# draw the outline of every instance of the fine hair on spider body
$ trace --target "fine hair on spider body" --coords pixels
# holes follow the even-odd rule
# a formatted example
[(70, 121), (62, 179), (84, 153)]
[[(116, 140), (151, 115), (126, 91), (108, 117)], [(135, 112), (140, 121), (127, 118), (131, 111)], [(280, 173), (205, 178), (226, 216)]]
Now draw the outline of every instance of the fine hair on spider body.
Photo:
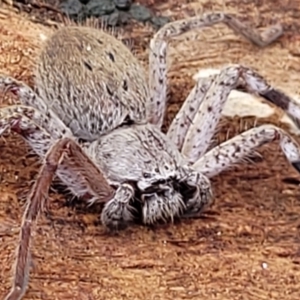
[(74, 195), (85, 200), (89, 204), (105, 203), (100, 219), (107, 229), (120, 229), (139, 219), (146, 225), (172, 221), (176, 218), (193, 216), (202, 212), (204, 208), (212, 203), (212, 192), (209, 178), (236, 164), (260, 145), (279, 139), (282, 150), (291, 164), (300, 171), (300, 149), (296, 142), (283, 130), (272, 125), (265, 125), (251, 129), (208, 151), (209, 146), (229, 94), (234, 89), (242, 85), (246, 90), (260, 95), (270, 102), (280, 107), (296, 120), (300, 120), (300, 108), (293, 99), (271, 86), (255, 71), (240, 65), (225, 66), (219, 74), (205, 79), (200, 79), (190, 93), (166, 134), (160, 132), (167, 104), (166, 93), (167, 88), (166, 61), (168, 40), (191, 30), (223, 23), (258, 46), (265, 47), (282, 35), (282, 28), (279, 24), (268, 28), (261, 34), (242, 23), (235, 16), (220, 12), (213, 12), (167, 24), (156, 33), (150, 42), (149, 63), (149, 84), (146, 74), (139, 62), (124, 44), (112, 36), (100, 30), (86, 27), (71, 26), (62, 28), (46, 41), (37, 61), (35, 71), (35, 91), (24, 83), (6, 75), (0, 75), (0, 89), (6, 92), (10, 91), (17, 95), (21, 104), (0, 108), (0, 134), (9, 129), (19, 133), (39, 157), (43, 159), (43, 165), (29, 195), (22, 221), (11, 290), (5, 300), (20, 300), (26, 292), (29, 279), (30, 247), (32, 224), (37, 218), (45, 202), (49, 188), (55, 175), (65, 184)]

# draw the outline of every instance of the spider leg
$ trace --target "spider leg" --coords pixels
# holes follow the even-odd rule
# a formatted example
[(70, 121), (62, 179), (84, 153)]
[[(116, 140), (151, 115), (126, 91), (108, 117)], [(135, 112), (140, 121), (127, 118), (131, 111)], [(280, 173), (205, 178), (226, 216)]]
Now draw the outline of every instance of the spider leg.
[(130, 200), (132, 200), (134, 196), (135, 192), (133, 187), (129, 184), (124, 183), (119, 186), (115, 193), (114, 197), (109, 201), (105, 205), (101, 214), (101, 223), (109, 229), (112, 230), (124, 229), (128, 224), (134, 220), (133, 214), (136, 209), (130, 205)]
[(219, 122), (223, 108), (231, 91), (237, 87), (241, 73), (242, 67), (236, 66), (230, 66), (221, 70), (220, 74), (215, 76), (204, 97), (202, 104), (196, 113), (189, 128), (188, 129), (185, 135), (182, 149), (182, 153), (188, 158), (190, 162), (194, 162), (205, 153), (211, 142), (211, 140), (215, 132), (216, 127)]
[[(0, 109), (0, 122), (1, 126), (0, 131), (0, 135), (5, 130), (11, 127), (13, 130), (18, 131), (18, 125), (25, 126), (24, 128), (28, 127), (27, 132), (26, 139), (29, 144), (36, 154), (43, 158), (49, 148), (49, 144), (42, 141), (52, 140), (56, 140), (61, 138), (65, 136), (72, 137), (72, 134), (68, 128), (64, 124), (56, 123), (56, 120), (51, 118), (48, 114), (44, 115), (39, 111), (32, 107), (20, 105), (14, 105), (12, 106), (8, 106)], [(41, 133), (47, 132), (46, 136)], [(41, 134), (39, 137), (34, 134)], [(51, 135), (50, 140), (47, 135)], [(21, 122), (20, 124), (17, 122)]]
[(20, 101), (22, 105), (32, 107), (34, 108), (47, 117), (47, 119), (52, 121), (55, 125), (56, 128), (57, 126), (60, 130), (70, 134), (71, 137), (71, 132), (69, 128), (65, 126), (65, 125), (58, 117), (45, 103), (29, 86), (22, 82), (15, 79), (15, 78), (2, 74), (0, 74), (0, 90), (7, 92), (11, 92), (17, 96)]
[[(49, 188), (52, 182), (54, 175), (59, 172), (59, 167), (64, 163), (70, 168), (70, 172), (75, 169), (76, 172), (80, 171), (90, 186), (94, 187), (98, 186), (98, 197), (101, 201), (106, 202), (113, 197), (114, 192), (102, 174), (89, 159), (76, 142), (69, 138), (65, 137), (54, 143), (47, 152), (43, 165), (29, 195), (22, 221), (18, 248), (16, 262), (14, 269), (13, 282), (12, 289), (5, 299), (8, 300), (21, 299), (25, 292), (28, 284), (30, 256), (30, 241), (32, 230), (32, 223), (36, 221), (45, 203)], [(26, 130), (20, 133), (27, 137), (28, 133), (28, 125)], [(71, 163), (71, 159), (77, 163), (77, 170)], [(22, 128), (19, 122), (19, 128)]]
[(273, 125), (263, 125), (252, 129), (251, 129), (223, 143), (209, 151), (191, 166), (194, 169), (210, 178), (229, 168), (231, 166), (237, 163), (250, 154), (257, 148), (265, 144), (275, 140), (279, 140), (281, 148), (288, 160), (299, 173), (300, 171), (300, 147), (292, 137), (285, 131)]
[[(33, 187), (32, 191), (27, 201), (27, 204), (23, 218), (20, 233), (20, 237), (13, 277), (13, 286), (6, 300), (20, 299), (25, 292), (28, 283), (29, 269), (29, 250), (32, 222), (36, 221), (39, 212), (44, 202), (54, 175), (55, 174), (67, 185), (74, 194), (84, 197), (91, 202), (105, 202), (111, 199), (114, 195), (114, 191), (100, 171), (76, 142), (62, 134), (60, 139), (56, 142), (46, 129), (37, 124), (38, 122), (42, 123), (44, 116), (31, 107), (15, 106), (0, 109), (0, 134), (9, 129), (18, 133), (25, 139), (40, 157), (46, 157), (46, 160)], [(46, 128), (50, 123), (44, 122)]]
[(184, 180), (187, 185), (188, 189), (187, 188), (187, 193), (192, 192), (192, 197), (187, 197), (186, 206), (182, 217), (189, 217), (197, 215), (204, 210), (204, 209), (212, 204), (214, 200), (211, 187), (211, 183), (209, 179), (201, 173), (196, 171), (191, 168), (188, 173), (188, 176)]
[(251, 93), (255, 93), (260, 95), (270, 102), (282, 108), (296, 119), (300, 120), (300, 107), (296, 102), (287, 97), (289, 105), (283, 105), (282, 95), (284, 95), (268, 84), (264, 78), (254, 71), (248, 68), (238, 65), (223, 68), (219, 74), (213, 77), (213, 81), (205, 95), (201, 105), (196, 114), (185, 136), (182, 148), (182, 153), (193, 163), (202, 156), (207, 150), (210, 144), (218, 123), (221, 117), (221, 113), (231, 91), (241, 84)]
[(253, 29), (249, 26), (241, 22), (235, 17), (232, 15), (221, 12), (217, 12), (213, 13), (209, 13), (186, 19), (175, 21), (167, 24), (156, 33), (150, 43), (149, 64), (150, 67), (149, 72), (150, 102), (149, 113), (148, 118), (150, 122), (160, 127), (162, 124), (166, 107), (167, 83), (167, 62), (166, 58), (167, 52), (167, 44), (169, 39), (180, 35), (194, 29), (212, 26), (219, 23), (224, 23), (230, 28), (256, 45), (261, 47), (265, 47), (280, 37), (283, 32), (282, 26), (278, 24), (270, 27), (261, 33)]
[[(81, 168), (91, 170), (91, 166), (85, 161), (80, 160), (83, 154), (81, 148), (71, 138), (62, 138), (53, 144), (47, 153), (42, 167), (28, 197), (25, 211), (22, 220), (20, 232), (19, 244), (17, 250), (16, 262), (14, 267), (13, 284), (11, 290), (5, 299), (10, 300), (21, 299), (25, 292), (28, 284), (30, 259), (30, 243), (32, 231), (32, 223), (36, 221), (44, 205), (51, 184), (54, 176), (57, 172), (59, 167), (67, 157), (73, 157), (82, 163)], [(98, 185), (102, 184), (106, 186), (103, 194), (102, 192), (102, 200), (108, 200), (113, 196), (113, 192), (100, 172), (97, 169), (96, 172), (92, 172), (90, 180), (96, 181)]]
[(29, 278), (30, 256), (30, 243), (32, 232), (32, 222), (36, 221), (46, 199), (45, 199), (58, 166), (63, 158), (64, 154), (67, 149), (68, 139), (64, 139), (57, 142), (49, 151), (46, 156), (44, 164), (40, 171), (36, 181), (35, 182), (28, 197), (26, 208), (22, 220), (19, 241), (14, 269), (13, 283), (10, 292), (5, 298), (5, 300), (12, 300), (21, 299), (25, 294)]
[[(61, 129), (58, 124), (56, 124), (54, 120), (43, 114), (31, 107), (16, 105), (5, 107), (0, 109), (0, 135), (5, 131), (10, 129), (20, 134), (24, 140), (28, 143), (33, 150), (39, 157), (43, 158), (55, 142), (57, 140), (66, 137), (72, 137), (70, 132), (64, 125)], [(100, 172), (93, 162), (83, 150), (77, 151), (76, 160), (72, 157), (67, 157), (64, 162), (59, 167), (57, 174), (61, 180), (76, 197), (83, 197), (91, 204), (99, 201), (103, 186), (98, 181)], [(97, 180), (90, 180), (93, 178), (98, 178)], [(87, 166), (84, 168), (81, 166), (83, 165)], [(105, 186), (109, 189), (109, 185)]]
[(47, 108), (44, 102), (29, 86), (22, 82), (14, 78), (4, 74), (0, 74), (0, 89), (6, 92), (11, 92), (19, 97), (19, 99), (23, 105), (26, 105), (31, 106), (37, 109), (42, 112), (46, 111), (48, 109)]
[(38, 125), (38, 122), (43, 123), (43, 116), (37, 111), (33, 108), (29, 107), (15, 106), (9, 106), (0, 109), (0, 136), (7, 130), (11, 130), (16, 132), (20, 134), (27, 142), (36, 154), (42, 158), (55, 141), (44, 127)]
[(296, 125), (300, 128), (300, 105), (293, 99), (287, 95), (282, 91), (274, 88), (270, 88), (270, 89), (262, 93), (259, 93), (259, 95), (268, 101), (279, 107), (284, 111), (285, 111), (290, 118), (294, 121)]
[(208, 90), (212, 84), (215, 76), (205, 78), (200, 78), (184, 102), (180, 110), (176, 115), (171, 124), (168, 130), (167, 135), (174, 143), (180, 151), (181, 151), (187, 132), (195, 117), (203, 101)]

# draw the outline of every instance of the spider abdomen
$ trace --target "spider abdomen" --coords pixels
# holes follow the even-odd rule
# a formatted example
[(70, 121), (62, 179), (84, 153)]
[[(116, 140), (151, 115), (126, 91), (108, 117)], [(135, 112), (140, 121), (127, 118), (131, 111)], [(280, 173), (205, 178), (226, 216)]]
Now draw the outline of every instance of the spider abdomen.
[(101, 135), (114, 129), (125, 122), (140, 123), (146, 123), (146, 103), (149, 97), (148, 86), (144, 69), (126, 46), (119, 40), (101, 30), (87, 27), (66, 27), (57, 31), (46, 43), (40, 54), (37, 66), (35, 83), (39, 93), (45, 102), (72, 131), (76, 137), (89, 141), (95, 140)]

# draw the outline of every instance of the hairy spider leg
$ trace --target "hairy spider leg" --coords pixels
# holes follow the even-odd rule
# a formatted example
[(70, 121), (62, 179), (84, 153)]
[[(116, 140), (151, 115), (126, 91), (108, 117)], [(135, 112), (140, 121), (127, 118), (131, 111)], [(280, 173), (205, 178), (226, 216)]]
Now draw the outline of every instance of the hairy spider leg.
[(212, 26), (219, 23), (223, 23), (237, 33), (241, 35), (259, 47), (264, 47), (272, 43), (282, 35), (283, 29), (281, 25), (277, 24), (266, 29), (261, 33), (240, 21), (232, 15), (221, 12), (212, 12), (189, 18), (172, 22), (165, 25), (155, 34), (150, 43), (149, 62), (149, 76), (150, 100), (148, 114), (148, 118), (151, 123), (155, 124), (161, 128), (166, 110), (167, 82), (167, 45), (170, 38), (178, 36), (195, 29)]
[[(219, 74), (213, 77), (213, 81), (205, 95), (199, 108), (185, 136), (182, 152), (187, 157), (192, 164), (202, 157), (206, 152), (211, 143), (211, 140), (216, 131), (216, 127), (220, 120), (222, 111), (230, 93), (234, 89), (239, 85), (243, 85), (248, 92), (261, 95), (269, 95), (270, 91), (272, 91), (274, 95), (276, 92), (260, 74), (249, 68), (239, 65), (233, 65), (235, 66), (224, 67)], [(281, 98), (273, 96), (271, 101), (266, 97), (264, 97), (266, 100), (284, 109), (290, 115), (299, 120), (300, 113), (300, 106), (294, 101), (289, 102), (290, 105), (283, 106), (281, 103)]]
[(287, 159), (298, 172), (300, 172), (300, 147), (292, 137), (285, 131), (273, 125), (262, 125), (246, 131), (239, 135), (221, 144), (208, 152), (193, 164), (194, 169), (210, 178), (231, 167), (253, 152), (256, 148), (279, 139), (280, 146)]
[[(45, 159), (43, 166), (35, 183), (28, 199), (22, 222), (20, 233), (19, 245), (17, 249), (17, 257), (14, 270), (12, 290), (5, 300), (21, 299), (28, 285), (29, 270), (31, 227), (32, 222), (36, 220), (46, 198), (52, 179), (55, 174), (77, 195), (88, 197), (88, 202), (95, 198), (99, 201), (106, 202), (114, 197), (114, 191), (109, 185), (102, 173), (94, 164), (75, 141), (62, 135), (61, 139), (55, 140), (47, 130), (53, 129), (48, 122), (44, 123), (46, 117), (32, 107), (20, 106), (16, 105), (0, 109), (0, 134), (7, 130), (11, 130), (16, 132), (22, 136), (39, 156)], [(44, 129), (38, 123), (46, 125)], [(67, 148), (67, 155), (62, 156)], [(57, 135), (57, 129), (53, 131)]]

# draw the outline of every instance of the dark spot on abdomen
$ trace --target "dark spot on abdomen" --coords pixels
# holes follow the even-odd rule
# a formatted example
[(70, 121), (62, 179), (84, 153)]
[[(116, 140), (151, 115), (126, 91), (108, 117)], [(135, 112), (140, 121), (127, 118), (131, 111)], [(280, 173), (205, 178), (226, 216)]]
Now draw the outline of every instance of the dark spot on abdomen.
[(92, 66), (88, 63), (84, 61), (83, 63), (86, 68), (90, 71), (94, 71), (93, 70)]
[(110, 52), (108, 52), (108, 55), (111, 61), (114, 62), (115, 62), (115, 60), (114, 55)]
[(128, 85), (126, 80), (124, 80), (123, 83), (123, 88), (126, 92), (128, 89)]
[(110, 86), (106, 85), (106, 89), (109, 95), (112, 96), (113, 96), (113, 91), (108, 87)]

